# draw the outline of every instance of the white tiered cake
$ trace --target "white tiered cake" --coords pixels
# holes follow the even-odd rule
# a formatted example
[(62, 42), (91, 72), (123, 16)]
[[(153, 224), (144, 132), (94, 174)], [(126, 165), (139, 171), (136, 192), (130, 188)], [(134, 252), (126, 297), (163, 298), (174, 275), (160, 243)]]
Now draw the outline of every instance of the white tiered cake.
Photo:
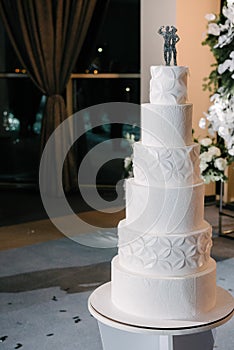
[(111, 296), (113, 304), (120, 310), (132, 315), (153, 319), (162, 319), (193, 320), (204, 314), (213, 308), (216, 302), (216, 262), (210, 257), (211, 239), (211, 227), (204, 219), (204, 202), (203, 183), (200, 178), (199, 161), (199, 145), (192, 143), (192, 104), (186, 103), (187, 97), (187, 80), (188, 68), (180, 66), (152, 66), (151, 70), (150, 95), (150, 103), (143, 105), (141, 118), (142, 130), (142, 141), (134, 144), (134, 179), (126, 179), (126, 219), (121, 221), (118, 228), (119, 242), (119, 254), (112, 260), (112, 273)]

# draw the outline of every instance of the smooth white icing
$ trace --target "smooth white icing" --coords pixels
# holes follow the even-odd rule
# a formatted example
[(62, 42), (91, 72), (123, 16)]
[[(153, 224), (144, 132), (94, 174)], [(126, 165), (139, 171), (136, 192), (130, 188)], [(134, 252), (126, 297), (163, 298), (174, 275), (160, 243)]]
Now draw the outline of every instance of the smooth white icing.
[(202, 227), (204, 215), (204, 185), (202, 181), (198, 184), (185, 187), (150, 187), (137, 184), (133, 178), (131, 179), (127, 179), (125, 184), (126, 192), (126, 223), (134, 230), (145, 232), (156, 232), (168, 234), (196, 231)]
[(150, 95), (150, 102), (153, 104), (163, 104), (167, 105), (174, 104), (182, 104), (186, 103), (187, 97), (187, 81), (188, 67), (178, 66), (151, 66)]
[(119, 241), (119, 263), (127, 269), (136, 273), (141, 273), (146, 275), (179, 276), (184, 276), (199, 272), (205, 269), (209, 261), (212, 242), (211, 238), (212, 234), (211, 226), (205, 221), (202, 229), (195, 232), (180, 234), (174, 234), (169, 236), (163, 234), (159, 235), (157, 232), (145, 233), (141, 231), (135, 231), (125, 226), (125, 219), (119, 225), (118, 229)]
[(134, 152), (133, 163), (133, 170), (135, 182), (139, 184), (151, 186), (186, 186), (201, 182), (199, 162), (200, 147), (198, 143), (187, 146), (174, 148), (145, 146), (140, 142), (136, 142), (133, 148)]
[(204, 271), (187, 276), (179, 277), (148, 276), (141, 273), (134, 273), (126, 269), (120, 265), (118, 257), (115, 257), (112, 261), (112, 301), (116, 307), (125, 312), (134, 315), (152, 319), (193, 319), (209, 311), (215, 306), (216, 298), (216, 290), (215, 286), (216, 272), (216, 262), (211, 258), (208, 265)]
[(141, 106), (141, 134), (142, 144), (150, 146), (163, 147), (179, 147), (192, 144), (192, 104), (174, 105), (170, 105), (166, 106), (146, 103)]

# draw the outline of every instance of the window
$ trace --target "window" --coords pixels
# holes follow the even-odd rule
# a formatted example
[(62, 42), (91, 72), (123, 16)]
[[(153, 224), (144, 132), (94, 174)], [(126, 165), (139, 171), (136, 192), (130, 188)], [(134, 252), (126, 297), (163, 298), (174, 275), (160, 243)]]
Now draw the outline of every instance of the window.
[[(71, 106), (70, 113), (78, 111), (91, 105), (114, 101), (139, 103), (140, 95), (140, 81), (139, 77), (140, 63), (140, 25), (139, 20), (140, 0), (99, 0), (88, 34), (75, 68), (66, 94), (67, 104)], [(27, 72), (21, 66), (11, 46), (2, 24), (0, 23), (0, 143), (1, 147), (0, 160), (0, 182), (25, 183), (37, 183), (37, 177), (39, 164), (40, 132), (45, 98), (27, 76)], [(109, 125), (105, 128), (100, 127), (87, 132), (86, 143), (86, 150), (101, 140), (116, 137), (122, 137), (129, 129), (127, 123), (135, 123), (132, 117), (126, 124), (119, 127)], [(100, 120), (106, 123), (109, 119), (104, 113)], [(88, 115), (84, 120), (84, 130), (89, 123)], [(139, 116), (134, 117), (139, 121)], [(139, 135), (139, 130), (135, 132)]]

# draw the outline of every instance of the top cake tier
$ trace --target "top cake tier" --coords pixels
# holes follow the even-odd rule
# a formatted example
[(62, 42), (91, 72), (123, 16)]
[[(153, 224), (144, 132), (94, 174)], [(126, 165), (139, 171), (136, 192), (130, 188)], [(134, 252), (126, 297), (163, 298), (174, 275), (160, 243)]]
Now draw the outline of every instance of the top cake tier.
[(188, 67), (182, 66), (151, 66), (150, 95), (150, 103), (155, 104), (166, 105), (181, 104), (185, 104), (187, 100), (187, 81)]

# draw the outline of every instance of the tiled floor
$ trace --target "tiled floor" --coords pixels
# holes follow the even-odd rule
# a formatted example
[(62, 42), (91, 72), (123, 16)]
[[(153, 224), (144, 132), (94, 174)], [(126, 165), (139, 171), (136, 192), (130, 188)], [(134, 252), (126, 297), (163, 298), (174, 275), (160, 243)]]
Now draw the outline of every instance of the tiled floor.
[[(0, 257), (0, 306), (1, 310), (0, 331), (0, 349), (7, 350), (21, 348), (25, 350), (74, 350), (101, 350), (101, 343), (96, 321), (89, 314), (87, 307), (87, 299), (93, 289), (110, 279), (110, 261), (117, 252), (117, 248), (101, 249), (82, 246), (62, 235), (40, 211), (39, 199), (32, 199), (33, 195), (29, 196), (30, 201), (26, 202), (27, 196), (23, 197), (19, 198), (11, 205), (12, 212), (8, 214), (8, 226), (0, 227), (0, 242), (1, 246)], [(233, 275), (234, 261), (234, 240), (218, 237), (218, 208), (214, 205), (205, 207), (205, 218), (212, 224), (214, 233), (214, 243), (212, 255), (217, 261), (217, 283), (232, 294), (234, 290), (234, 279)], [(219, 350), (233, 350), (234, 346), (233, 330), (234, 324), (233, 320), (217, 329), (215, 347)], [(85, 212), (81, 214), (83, 220), (90, 222), (94, 225), (99, 225), (104, 222), (109, 228), (112, 222), (114, 227), (124, 215), (123, 211), (112, 217), (98, 214), (94, 212)], [(234, 221), (225, 217), (224, 228), (231, 228)], [(17, 210), (17, 204), (24, 218), (23, 223), (19, 223), (20, 216)], [(37, 221), (34, 220), (35, 216), (33, 209), (37, 208)], [(11, 217), (14, 225), (9, 225)], [(21, 205), (25, 204), (25, 211)], [(26, 211), (28, 207), (28, 217)]]
[[(100, 249), (82, 246), (67, 238), (61, 238), (14, 249), (5, 250), (0, 252), (0, 307), (1, 311), (0, 330), (0, 339), (4, 340), (0, 345), (1, 349), (6, 350), (16, 349), (20, 347), (24, 350), (74, 350), (101, 350), (101, 340), (95, 319), (88, 314), (87, 301), (90, 294), (96, 287), (110, 279), (110, 261), (117, 252), (116, 248), (108, 249)], [(217, 283), (234, 295), (234, 280), (233, 276), (234, 258), (228, 258), (217, 263)], [(221, 350), (233, 350), (234, 346), (233, 330), (234, 324), (234, 319), (217, 329), (216, 336), (216, 349)]]

